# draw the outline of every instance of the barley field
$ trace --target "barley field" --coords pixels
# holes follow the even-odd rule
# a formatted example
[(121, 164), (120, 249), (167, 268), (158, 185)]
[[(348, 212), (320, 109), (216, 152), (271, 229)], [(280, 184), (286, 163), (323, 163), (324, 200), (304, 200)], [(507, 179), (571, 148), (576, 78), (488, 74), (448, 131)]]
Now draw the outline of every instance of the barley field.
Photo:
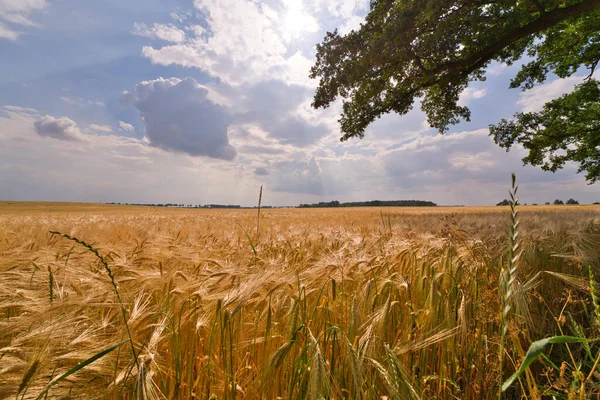
[[(520, 206), (515, 221), (509, 207), (429, 208), (263, 209), (258, 220), (257, 210), (174, 209), (109, 205), (1, 202), (0, 207), (0, 399), (375, 399), (596, 398), (600, 392), (600, 311), (595, 290), (600, 274), (600, 206)], [(526, 360), (532, 361), (501, 395), (499, 388)]]

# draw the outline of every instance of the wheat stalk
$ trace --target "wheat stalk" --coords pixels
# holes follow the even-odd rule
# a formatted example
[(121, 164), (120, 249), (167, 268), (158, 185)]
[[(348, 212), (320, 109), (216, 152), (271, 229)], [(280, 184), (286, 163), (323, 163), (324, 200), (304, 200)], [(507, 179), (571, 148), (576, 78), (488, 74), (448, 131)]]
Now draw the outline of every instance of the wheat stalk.
[[(506, 225), (506, 208), (396, 209), (389, 215), (398, 215), (398, 232), (390, 236), (379, 209), (277, 210), (262, 222), (258, 210), (197, 210), (106, 207), (91, 215), (50, 213), (40, 218), (0, 214), (0, 398), (46, 397), (77, 398), (174, 398), (231, 399), (386, 398), (495, 398), (501, 361), (506, 396), (536, 398), (536, 391), (562, 390), (561, 396), (594, 398), (600, 392), (596, 341), (582, 341), (583, 336), (595, 337), (598, 330), (594, 314), (600, 315), (600, 300), (586, 289), (599, 286), (592, 276), (583, 282), (570, 258), (551, 257), (572, 246), (586, 263), (597, 270), (600, 224), (590, 222), (600, 208), (561, 210), (520, 206), (513, 180), (510, 214), (511, 227), (498, 239), (498, 227)], [(556, 298), (568, 285), (576, 288), (565, 302), (547, 301), (548, 312), (531, 312), (533, 324), (521, 324), (520, 316), (526, 293), (534, 288), (541, 301)], [(102, 248), (65, 236), (76, 243), (54, 248), (59, 235), (48, 241), (48, 227), (60, 226), (62, 231), (78, 230), (77, 237), (94, 237)], [(573, 356), (559, 373), (564, 351), (551, 350), (540, 360), (540, 343), (557, 347), (563, 342), (573, 348)], [(249, 253), (244, 237), (231, 233), (240, 217), (247, 222), (258, 217), (255, 227), (244, 231), (254, 253)], [(530, 364), (539, 361), (556, 370), (537, 383)], [(550, 263), (553, 269), (546, 276), (556, 277), (539, 284), (538, 275)], [(536, 337), (545, 338), (532, 344), (533, 352), (524, 353), (524, 341)], [(557, 311), (573, 320), (560, 325), (553, 318)], [(138, 366), (129, 360), (134, 334)], [(577, 337), (553, 337), (558, 329), (572, 335), (575, 325)], [(121, 320), (124, 309), (131, 335), (129, 341)], [(256, 233), (262, 238), (260, 264), (257, 256)], [(36, 355), (34, 351), (47, 342), (47, 350)], [(579, 313), (580, 305), (589, 304), (588, 313)], [(50, 271), (39, 266), (53, 259)], [(521, 362), (527, 356), (513, 374), (511, 363)], [(88, 251), (94, 252), (91, 271)], [(524, 232), (536, 240), (522, 240)], [(107, 291), (107, 273), (113, 289)]]
[(514, 172), (511, 176), (511, 189), (509, 192), (510, 198), (509, 202), (510, 208), (510, 222), (508, 261), (507, 266), (502, 269), (500, 278), (501, 298), (501, 310), (500, 323), (501, 333), (499, 357), (499, 383), (498, 399), (502, 396), (503, 369), (505, 346), (505, 340), (508, 329), (509, 314), (512, 308), (511, 301), (513, 294), (519, 261), (521, 253), (519, 249), (519, 235), (518, 204), (516, 178)]
[(100, 260), (109, 277), (118, 301), (121, 311), (124, 323), (128, 336), (135, 365), (139, 368), (138, 359), (134, 344), (127, 319), (126, 312), (123, 302), (121, 298), (115, 278), (108, 263), (93, 246), (75, 237), (56, 231), (49, 231), (53, 235), (57, 235), (77, 243), (88, 249), (90, 251)]

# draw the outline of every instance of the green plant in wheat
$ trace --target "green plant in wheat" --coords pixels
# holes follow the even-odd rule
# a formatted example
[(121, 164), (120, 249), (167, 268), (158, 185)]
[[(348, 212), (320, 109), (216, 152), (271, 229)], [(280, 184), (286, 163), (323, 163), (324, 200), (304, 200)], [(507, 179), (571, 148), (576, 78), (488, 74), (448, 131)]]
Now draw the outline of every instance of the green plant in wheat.
[[(511, 190), (509, 191), (510, 221), (508, 261), (506, 266), (501, 270), (500, 281), (501, 305), (500, 327), (501, 329), (499, 363), (499, 380), (501, 384), (498, 391), (498, 399), (502, 398), (502, 394), (517, 380), (542, 353), (547, 345), (552, 344), (560, 344), (579, 343), (586, 342), (587, 338), (582, 338), (563, 335), (542, 339), (532, 343), (519, 367), (507, 380), (503, 382), (503, 368), (505, 352), (506, 336), (508, 332), (508, 328), (514, 293), (515, 295), (518, 268), (522, 252), (520, 248), (519, 238), (518, 199), (517, 195), (518, 187), (516, 184), (516, 177), (513, 172), (511, 179)], [(589, 379), (600, 361), (600, 352), (597, 360), (587, 379)], [(582, 384), (582, 394), (583, 388), (585, 381)]]
[[(508, 331), (508, 323), (509, 313), (512, 307), (510, 303), (513, 293), (514, 287), (520, 255), (518, 238), (519, 232), (518, 210), (517, 207), (518, 203), (516, 177), (514, 173), (511, 176), (511, 188), (509, 192), (510, 200), (509, 200), (511, 224), (510, 223), (508, 262), (506, 267), (501, 270), (500, 281), (501, 305), (500, 326), (501, 332), (499, 356), (499, 363), (500, 369), (499, 376), (502, 383), (506, 335)], [(497, 397), (501, 398), (502, 391), (500, 389)]]

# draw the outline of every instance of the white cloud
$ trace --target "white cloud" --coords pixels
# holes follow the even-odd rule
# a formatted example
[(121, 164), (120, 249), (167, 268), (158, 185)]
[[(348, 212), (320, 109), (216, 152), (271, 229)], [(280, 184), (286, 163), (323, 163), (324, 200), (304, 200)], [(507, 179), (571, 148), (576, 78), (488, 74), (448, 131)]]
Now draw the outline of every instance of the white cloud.
[(47, 4), (46, 0), (17, 0), (19, 1), (11, 0), (0, 0), (0, 15), (17, 14), (27, 14), (35, 10), (40, 10), (44, 8)]
[(494, 204), (506, 197), (505, 192), (510, 180), (510, 175), (513, 171), (521, 184), (524, 202), (542, 202), (559, 195), (551, 190), (547, 184), (542, 192), (537, 190), (544, 182), (553, 182), (557, 187), (566, 182), (578, 182), (583, 188), (583, 177), (575, 175), (576, 168), (570, 164), (563, 170), (553, 173), (543, 171), (537, 167), (523, 166), (521, 159), (526, 153), (524, 149), (518, 146), (508, 153), (496, 145), (490, 137), (487, 128), (474, 131), (421, 137), (401, 146), (383, 151), (379, 154), (392, 187), (411, 192), (431, 193), (430, 199), (441, 204)]
[(228, 203), (247, 205), (250, 197), (254, 203), (257, 185), (251, 173), (247, 176), (237, 177), (235, 167), (229, 163), (220, 163), (205, 159), (185, 157), (153, 148), (140, 139), (109, 134), (105, 135), (88, 135), (87, 141), (68, 141), (50, 140), (36, 134), (34, 123), (38, 117), (36, 110), (10, 106), (0, 108), (0, 189), (3, 199), (14, 200), (78, 201), (105, 202), (115, 201), (122, 202), (154, 203), (179, 202), (189, 204)]
[(540, 111), (545, 103), (573, 90), (576, 85), (583, 82), (583, 76), (572, 76), (564, 79), (556, 79), (551, 82), (541, 85), (535, 87), (522, 93), (520, 99), (517, 103), (521, 106), (524, 112), (531, 112)]
[(144, 23), (139, 23), (135, 22), (131, 31), (133, 35), (156, 39), (157, 39), (175, 43), (179, 43), (185, 41), (185, 32), (179, 29), (174, 24), (162, 24), (154, 23), (153, 26), (149, 26)]
[[(182, 202), (188, 204), (224, 203), (250, 205), (255, 201), (256, 188), (264, 183), (269, 204), (292, 204), (334, 200), (345, 201), (383, 199), (418, 199), (431, 200), (440, 204), (493, 204), (505, 198), (511, 172), (516, 172), (521, 188), (522, 202), (542, 202), (572, 197), (584, 202), (597, 201), (597, 188), (586, 185), (582, 176), (575, 175), (572, 164), (554, 174), (542, 171), (538, 168), (521, 166), (522, 148), (507, 153), (496, 146), (488, 136), (487, 130), (420, 137), (399, 145), (379, 141), (329, 144), (325, 147), (318, 145), (301, 150), (292, 146), (279, 144), (268, 133), (253, 125), (230, 125), (231, 142), (237, 147), (264, 146), (258, 151), (248, 148), (246, 153), (239, 150), (236, 163), (216, 162), (206, 158), (182, 157), (174, 152), (162, 151), (151, 145), (153, 139), (139, 139), (112, 134), (86, 135), (84, 141), (47, 139), (36, 132), (35, 121), (47, 119), (46, 128), (53, 124), (61, 127), (60, 132), (78, 130), (76, 122), (67, 118), (40, 117), (34, 109), (4, 105), (0, 110), (0, 191), (5, 199), (152, 202)], [(147, 84), (143, 87), (150, 98), (163, 90)], [(161, 96), (153, 99), (168, 102), (172, 98)], [(179, 87), (173, 95), (181, 96), (185, 91)], [(189, 90), (194, 94), (197, 89), (192, 85)]]
[(354, 15), (347, 19), (345, 23), (340, 26), (339, 29), (340, 34), (344, 35), (354, 30), (358, 30), (360, 27), (361, 23), (365, 23), (365, 17), (361, 16)]
[(154, 63), (164, 65), (176, 64), (186, 67), (196, 67), (232, 85), (277, 78), (297, 83), (307, 83), (310, 63), (299, 50), (288, 56), (290, 44), (303, 33), (317, 32), (318, 23), (307, 11), (300, 0), (286, 0), (278, 12), (267, 5), (249, 1), (227, 0), (195, 0), (195, 8), (205, 16), (206, 23), (210, 34), (205, 34), (206, 30), (191, 24), (187, 29), (196, 35), (183, 42), (158, 48), (146, 46), (142, 49), (142, 55), (148, 58)]
[(179, 13), (173, 12), (169, 14), (171, 18), (179, 23), (182, 23), (191, 17), (191, 13), (190, 12), (184, 13)]
[(107, 125), (90, 124), (88, 128), (93, 131), (95, 132), (102, 133), (112, 133), (113, 131), (111, 126)]
[(248, 158), (252, 158), (253, 155), (257, 155), (262, 159), (265, 155), (269, 155), (273, 156), (288, 153), (293, 149), (290, 146), (282, 145), (275, 139), (270, 137), (269, 133), (264, 130), (259, 126), (251, 124), (232, 125), (229, 127), (228, 134), (232, 145), (237, 149), (238, 153), (243, 154)]
[(485, 97), (487, 93), (487, 89), (483, 88), (479, 89), (468, 87), (461, 94), (458, 103), (459, 106), (465, 106), (469, 104), (472, 100), (479, 99)]
[(132, 125), (123, 121), (119, 121), (119, 129), (127, 132), (131, 132), (135, 131), (135, 127)]
[(74, 105), (82, 108), (90, 106), (103, 107), (105, 106), (105, 103), (101, 101), (85, 99), (81, 97), (60, 96), (59, 98), (64, 102), (68, 104)]
[(279, 80), (271, 80), (252, 85), (245, 85), (233, 88), (229, 96), (232, 100), (232, 106), (236, 112), (235, 121), (241, 124), (250, 123), (258, 126), (272, 138), (283, 144), (304, 147), (312, 145), (330, 132), (328, 126), (324, 124), (320, 117), (325, 113), (318, 111), (314, 114), (308, 114), (303, 111), (304, 101), (308, 99), (313, 93), (311, 89), (300, 85), (287, 84)]
[(284, 38), (288, 41), (292, 39), (299, 38), (304, 32), (313, 33), (319, 29), (319, 23), (313, 16), (306, 12), (303, 2), (303, 0), (282, 0), (285, 7), (281, 21)]
[(451, 155), (448, 160), (452, 168), (463, 169), (469, 172), (481, 172), (496, 166), (496, 163), (490, 153), (486, 151), (474, 154), (466, 153), (456, 153)]
[(48, 114), (37, 119), (34, 123), (36, 133), (41, 136), (68, 141), (80, 141), (84, 138), (77, 125), (74, 121), (66, 117), (56, 118)]
[(500, 76), (504, 74), (511, 67), (507, 65), (507, 64), (494, 61), (490, 65), (485, 72), (491, 76)]
[(317, 8), (326, 8), (331, 15), (339, 18), (350, 19), (356, 14), (366, 12), (369, 5), (369, 0), (313, 0), (314, 6)]
[(284, 66), (280, 68), (281, 72), (278, 77), (286, 82), (316, 88), (318, 81), (309, 78), (310, 70), (314, 62), (307, 58), (298, 50), (290, 57), (286, 59)]
[[(29, 15), (34, 12), (43, 10), (47, 5), (46, 0), (0, 0), (0, 19), (7, 23), (24, 26), (37, 26), (37, 24), (30, 19)], [(0, 21), (0, 39), (16, 40), (21, 33), (22, 32), (16, 31)]]
[(10, 30), (7, 26), (0, 22), (0, 39), (16, 40), (19, 37), (20, 33), (16, 31)]
[(207, 32), (205, 28), (200, 25), (190, 25), (186, 27), (186, 31), (187, 30), (193, 33), (194, 36), (198, 38), (206, 34), (207, 34)]
[(231, 117), (225, 108), (210, 101), (209, 96), (209, 89), (199, 84), (192, 78), (181, 80), (176, 78), (166, 79), (160, 78), (152, 81), (145, 81), (138, 84), (133, 92), (126, 94), (127, 99), (139, 110), (141, 120), (145, 127), (150, 145), (165, 150), (186, 153), (193, 156), (206, 156), (219, 159), (230, 160), (235, 159), (236, 149), (229, 143), (227, 129), (231, 122)]

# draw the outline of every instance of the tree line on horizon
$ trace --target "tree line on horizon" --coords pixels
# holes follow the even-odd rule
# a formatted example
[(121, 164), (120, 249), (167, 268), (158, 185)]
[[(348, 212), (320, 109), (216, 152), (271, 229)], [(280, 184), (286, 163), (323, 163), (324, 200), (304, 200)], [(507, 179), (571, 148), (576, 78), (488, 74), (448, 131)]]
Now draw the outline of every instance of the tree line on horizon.
[(353, 202), (340, 203), (339, 201), (322, 202), (309, 204), (300, 204), (297, 208), (324, 208), (347, 207), (434, 207), (438, 205), (430, 201), (414, 200), (392, 200), (390, 201), (374, 200), (373, 201)]
[[(199, 205), (201, 204), (196, 205), (179, 203), (129, 203), (111, 202), (106, 204), (117, 205), (125, 205), (140, 206), (159, 207), (182, 208), (235, 208), (233, 209), (242, 208), (253, 208), (251, 207), (243, 207), (240, 205), (213, 204)], [(261, 208), (271, 208), (271, 206), (264, 206)]]
[[(552, 203), (548, 202), (545, 203), (545, 205), (551, 205), (549, 204), (560, 205), (565, 205), (563, 204), (572, 205), (576, 205), (581, 204), (576, 200), (572, 198), (571, 198), (564, 202), (563, 200), (557, 199)], [(505, 199), (495, 205), (500, 206), (506, 206), (510, 204), (509, 200)], [(595, 204), (600, 204), (600, 203), (596, 202), (592, 203)], [(538, 205), (535, 203), (531, 204), (534, 205)]]

